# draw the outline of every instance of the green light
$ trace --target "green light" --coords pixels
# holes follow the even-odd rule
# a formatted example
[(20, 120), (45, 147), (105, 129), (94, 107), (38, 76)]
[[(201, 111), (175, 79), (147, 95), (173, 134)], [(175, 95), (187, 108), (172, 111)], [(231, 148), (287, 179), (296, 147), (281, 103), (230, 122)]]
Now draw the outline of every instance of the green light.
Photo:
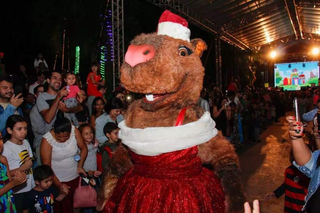
[(75, 74), (79, 74), (80, 60), (80, 47), (78, 46), (76, 46), (75, 61)]
[(101, 46), (100, 51), (101, 49), (100, 56), (100, 72), (102, 79), (105, 79), (105, 60), (106, 62), (105, 54), (106, 48), (105, 46)]

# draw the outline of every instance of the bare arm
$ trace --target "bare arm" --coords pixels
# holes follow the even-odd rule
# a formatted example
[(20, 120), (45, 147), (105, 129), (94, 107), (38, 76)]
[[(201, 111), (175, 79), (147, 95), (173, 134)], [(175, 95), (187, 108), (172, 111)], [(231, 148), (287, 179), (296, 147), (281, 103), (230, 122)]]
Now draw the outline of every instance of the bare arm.
[(232, 113), (230, 108), (229, 106), (226, 110), (226, 117), (228, 121), (229, 119), (229, 122), (232, 118)]
[(90, 120), (90, 124), (93, 128), (94, 130), (95, 128), (95, 123), (96, 117), (93, 115), (91, 115)]
[(4, 187), (0, 189), (0, 197), (10, 190), (16, 186), (21, 184), (25, 182), (26, 180), (26, 175), (27, 174), (23, 173), (16, 175), (15, 179), (13, 180), (12, 180), (8, 164), (7, 159), (3, 156), (1, 156), (0, 160), (7, 168), (7, 175), (10, 181), (8, 184), (4, 185)]
[(219, 117), (219, 116), (221, 113), (225, 108), (224, 106), (220, 108), (222, 109), (218, 110), (218, 109), (215, 105), (213, 108), (213, 118), (215, 118)]
[(75, 129), (75, 135), (77, 142), (77, 144), (80, 150), (80, 156), (81, 158), (79, 162), (78, 163), (78, 168), (82, 168), (88, 153), (87, 145), (85, 143), (78, 129)]
[(98, 85), (99, 83), (94, 80), (94, 77), (92, 73), (90, 76), (90, 80), (91, 80), (93, 84)]
[(54, 100), (52, 105), (48, 108), (50, 109), (45, 109), (40, 112), (42, 116), (46, 123), (50, 124), (55, 116), (58, 108), (59, 104), (60, 101), (63, 97), (68, 95), (68, 91), (66, 87), (65, 87), (61, 89)]
[(294, 158), (297, 164), (301, 166), (305, 165), (311, 158), (311, 153), (309, 149), (305, 143), (304, 142), (303, 138), (301, 137), (303, 133), (303, 126), (301, 122), (297, 122), (292, 116), (290, 116), (286, 118), (289, 122), (289, 135), (292, 141), (292, 149)]

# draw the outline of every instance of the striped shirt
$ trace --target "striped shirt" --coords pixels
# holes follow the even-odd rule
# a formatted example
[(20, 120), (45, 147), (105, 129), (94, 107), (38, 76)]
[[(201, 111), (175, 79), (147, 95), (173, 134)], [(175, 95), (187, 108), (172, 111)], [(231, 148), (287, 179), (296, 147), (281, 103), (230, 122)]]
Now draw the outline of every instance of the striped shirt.
[(285, 170), (285, 179), (284, 183), (275, 190), (274, 193), (276, 196), (278, 198), (285, 194), (285, 207), (284, 212), (287, 213), (300, 213), (305, 211), (301, 211), (302, 208), (305, 203), (304, 199), (307, 193), (307, 191), (310, 179), (307, 177), (296, 168), (292, 165)]

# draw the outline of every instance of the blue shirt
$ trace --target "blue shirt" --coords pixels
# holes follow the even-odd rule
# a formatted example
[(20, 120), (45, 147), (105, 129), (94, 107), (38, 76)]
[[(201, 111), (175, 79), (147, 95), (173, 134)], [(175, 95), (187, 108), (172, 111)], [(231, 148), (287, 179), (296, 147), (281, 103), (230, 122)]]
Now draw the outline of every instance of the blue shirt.
[(3, 107), (3, 106), (0, 105), (0, 130), (2, 134), (3, 137), (6, 136), (7, 132), (5, 126), (6, 128), (6, 123), (9, 116), (14, 115), (16, 110), (17, 110), (19, 115), (23, 116), (22, 110), (19, 107), (18, 109), (14, 106), (10, 104), (8, 104), (5, 110)]
[(317, 169), (317, 160), (320, 154), (320, 150), (319, 150), (312, 152), (311, 158), (305, 165), (301, 166), (299, 166), (294, 160), (293, 165), (295, 166), (304, 174), (308, 177), (311, 178), (308, 189), (308, 192), (305, 198), (305, 204), (303, 208), (303, 210), (305, 210), (308, 202), (313, 194), (314, 194), (320, 185), (320, 165)]
[(318, 109), (317, 106), (316, 108), (308, 112), (303, 114), (302, 117), (304, 120), (308, 122), (313, 120), (317, 113)]
[[(106, 124), (106, 123), (110, 122), (115, 123), (115, 121), (111, 119), (109, 115), (106, 113), (104, 113), (97, 118), (95, 122), (96, 132), (96, 138), (99, 142), (101, 144), (107, 141), (108, 141), (108, 139), (104, 133), (103, 129)], [(124, 120), (123, 116), (121, 114), (117, 116), (116, 121), (117, 119), (117, 124), (123, 120)]]

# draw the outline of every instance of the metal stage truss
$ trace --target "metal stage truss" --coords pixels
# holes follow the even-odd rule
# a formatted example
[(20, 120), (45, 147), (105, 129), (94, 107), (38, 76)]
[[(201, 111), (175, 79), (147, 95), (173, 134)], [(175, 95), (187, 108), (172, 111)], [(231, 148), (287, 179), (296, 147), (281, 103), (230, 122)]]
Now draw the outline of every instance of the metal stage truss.
[(117, 85), (118, 82), (119, 84), (120, 72), (120, 68), (124, 58), (124, 15), (123, 0), (112, 0), (112, 19), (113, 49), (113, 88), (114, 90)]

